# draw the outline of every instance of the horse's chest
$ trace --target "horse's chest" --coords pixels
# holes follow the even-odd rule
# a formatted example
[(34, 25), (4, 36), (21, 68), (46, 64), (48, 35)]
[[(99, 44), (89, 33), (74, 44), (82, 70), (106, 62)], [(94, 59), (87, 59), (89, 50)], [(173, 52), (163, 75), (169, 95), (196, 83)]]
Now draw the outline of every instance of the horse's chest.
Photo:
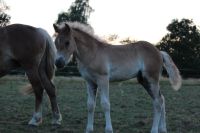
[(94, 74), (93, 72), (92, 74), (88, 68), (81, 65), (80, 64), (78, 68), (81, 75), (84, 79), (88, 80), (92, 80), (92, 82), (95, 78), (94, 79)]

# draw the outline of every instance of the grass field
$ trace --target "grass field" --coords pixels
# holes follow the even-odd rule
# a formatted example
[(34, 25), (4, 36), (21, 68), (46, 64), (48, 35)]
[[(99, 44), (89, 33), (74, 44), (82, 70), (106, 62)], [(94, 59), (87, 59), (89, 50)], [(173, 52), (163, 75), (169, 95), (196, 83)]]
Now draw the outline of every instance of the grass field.
[[(51, 119), (51, 112), (46, 95), (44, 98), (43, 109), (43, 121), (42, 125), (36, 128), (31, 128), (26, 126), (32, 115), (34, 107), (34, 95), (24, 96), (20, 93), (20, 88), (27, 83), (27, 79), (25, 77), (7, 76), (0, 79), (0, 133), (52, 133), (84, 133), (86, 125), (87, 117), (86, 99), (87, 99), (85, 83), (83, 80), (70, 78), (56, 77), (55, 82), (58, 89), (58, 101), (63, 118), (62, 127), (55, 129), (50, 125)], [(117, 83), (111, 83), (110, 86), (111, 113), (113, 128), (115, 133), (149, 133), (152, 123), (152, 102), (149, 95), (146, 92), (135, 80)], [(200, 133), (200, 80), (185, 80), (181, 89), (177, 92), (173, 91), (167, 79), (161, 82), (161, 90), (166, 99), (167, 127), (169, 133)], [(103, 133), (105, 124), (104, 119), (104, 115), (101, 108), (98, 95), (95, 116), (94, 133)]]

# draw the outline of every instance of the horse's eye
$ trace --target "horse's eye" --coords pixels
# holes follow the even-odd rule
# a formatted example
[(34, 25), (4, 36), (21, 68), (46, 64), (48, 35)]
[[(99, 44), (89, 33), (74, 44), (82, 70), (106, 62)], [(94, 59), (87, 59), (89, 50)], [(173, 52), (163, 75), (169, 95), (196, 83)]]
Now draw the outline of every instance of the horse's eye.
[(69, 46), (69, 42), (67, 42), (69, 41), (65, 42), (65, 46), (68, 47)]

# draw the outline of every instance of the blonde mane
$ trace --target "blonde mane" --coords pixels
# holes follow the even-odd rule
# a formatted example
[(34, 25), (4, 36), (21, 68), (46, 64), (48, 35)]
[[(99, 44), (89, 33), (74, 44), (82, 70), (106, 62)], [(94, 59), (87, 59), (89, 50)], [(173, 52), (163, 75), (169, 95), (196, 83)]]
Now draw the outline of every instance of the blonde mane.
[(84, 24), (79, 22), (66, 22), (71, 28), (80, 30), (92, 36), (94, 35), (94, 29), (89, 25)]
[(106, 41), (95, 34), (93, 27), (91, 25), (87, 25), (79, 22), (70, 22), (66, 21), (67, 22), (64, 22), (61, 24), (61, 28), (63, 24), (63, 27), (65, 23), (67, 23), (71, 28), (79, 30), (89, 35), (99, 41), (103, 43), (107, 42)]

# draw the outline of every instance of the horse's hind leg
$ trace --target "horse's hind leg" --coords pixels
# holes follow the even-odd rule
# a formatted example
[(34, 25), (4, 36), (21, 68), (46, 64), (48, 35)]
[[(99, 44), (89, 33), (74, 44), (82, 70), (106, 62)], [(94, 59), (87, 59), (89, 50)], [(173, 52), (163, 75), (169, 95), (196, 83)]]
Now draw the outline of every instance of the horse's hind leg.
[(159, 87), (158, 83), (152, 83), (150, 88), (153, 96), (153, 100), (154, 112), (153, 124), (152, 128), (151, 133), (165, 133), (167, 132), (166, 127), (165, 112), (165, 104), (164, 100), (165, 101), (164, 97), (161, 93), (159, 89)]
[(165, 111), (165, 106), (164, 97), (161, 93), (159, 88), (159, 84), (158, 81), (152, 81), (148, 80), (148, 78), (141, 76), (143, 75), (138, 75), (138, 79), (139, 83), (143, 85), (143, 87), (147, 90), (148, 94), (152, 97), (153, 101), (153, 111), (154, 109), (153, 123), (151, 131), (151, 133), (165, 133), (167, 132), (166, 128)]
[(57, 102), (56, 89), (54, 85), (51, 80), (52, 79), (49, 79), (46, 73), (46, 71), (41, 68), (40, 67), (39, 74), (40, 72), (41, 81), (43, 84), (44, 88), (46, 91), (50, 99), (52, 111), (53, 113), (53, 117), (52, 124), (55, 125), (59, 125), (61, 124), (62, 116), (61, 116), (59, 108)]
[(93, 131), (94, 115), (95, 108), (96, 102), (96, 101), (97, 85), (95, 83), (88, 81), (87, 82), (87, 88), (88, 98), (87, 102), (88, 112), (88, 120), (87, 124), (86, 133), (92, 133)]
[(36, 68), (32, 69), (26, 70), (27, 75), (32, 86), (34, 91), (35, 97), (35, 113), (34, 113), (32, 118), (29, 122), (28, 124), (31, 125), (38, 126), (42, 121), (42, 108), (41, 106), (43, 94), (43, 88), (41, 83), (40, 78), (38, 71), (38, 70), (39, 69)]
[(166, 118), (165, 105), (165, 99), (163, 95), (161, 95), (161, 97), (163, 101), (162, 107), (161, 116), (158, 129), (160, 133), (167, 133), (166, 122)]

